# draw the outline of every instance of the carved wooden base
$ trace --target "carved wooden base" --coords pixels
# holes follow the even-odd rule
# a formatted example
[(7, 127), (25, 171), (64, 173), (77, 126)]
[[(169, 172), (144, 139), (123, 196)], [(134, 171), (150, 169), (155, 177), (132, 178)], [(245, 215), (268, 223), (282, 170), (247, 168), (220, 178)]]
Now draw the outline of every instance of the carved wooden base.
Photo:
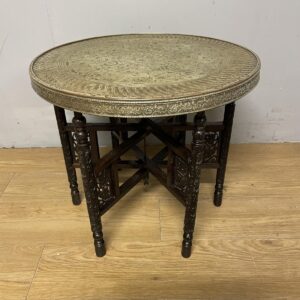
[[(185, 207), (184, 230), (182, 246), (182, 256), (187, 258), (191, 255), (193, 235), (196, 219), (196, 214), (200, 181), (200, 173), (202, 168), (213, 168), (217, 169), (214, 203), (217, 207), (221, 205), (224, 181), (234, 110), (234, 103), (226, 105), (223, 122), (214, 123), (206, 122), (205, 113), (201, 112), (196, 114), (193, 122), (187, 122), (186, 116), (169, 117), (158, 123), (146, 118), (142, 119), (138, 122), (129, 123), (126, 119), (110, 118), (110, 123), (87, 123), (81, 113), (75, 113), (72, 123), (67, 123), (63, 108), (54, 107), (63, 148), (64, 156), (74, 205), (80, 203), (75, 167), (80, 167), (89, 216), (94, 240), (96, 255), (100, 257), (106, 253), (102, 230), (101, 216), (106, 212), (140, 181), (148, 182), (150, 173), (176, 197)], [(97, 135), (97, 131), (111, 131), (113, 150), (100, 158)], [(166, 146), (151, 158), (147, 154), (145, 139), (150, 133), (155, 136)], [(136, 172), (122, 184), (119, 183), (118, 170), (124, 168), (135, 168)], [(136, 160), (124, 160), (120, 157), (129, 150), (133, 150), (136, 156)], [(192, 131), (192, 141), (191, 148), (186, 147), (186, 131)], [(143, 148), (139, 146), (141, 141), (145, 141)], [(133, 132), (132, 136), (128, 132)]]
[(182, 249), (182, 257), (188, 257), (191, 255), (191, 251), (193, 235), (195, 225), (200, 181), (200, 177), (201, 165), (203, 161), (204, 152), (205, 148), (205, 127), (206, 119), (204, 111), (196, 114), (194, 121), (195, 127), (193, 131), (193, 135), (191, 148), (191, 152), (188, 158), (187, 164), (188, 170), (187, 174), (186, 199), (185, 203), (186, 209), (184, 223), (184, 229)]
[(91, 149), (90, 138), (86, 129), (86, 120), (81, 113), (75, 113), (73, 120), (74, 127), (77, 141), (77, 149), (79, 160), (83, 183), (91, 226), (91, 229), (93, 233), (95, 248), (97, 256), (101, 256), (105, 255), (105, 250), (100, 213), (100, 205), (98, 197), (97, 183), (94, 171), (94, 167), (92, 159), (92, 153)]
[(74, 165), (75, 155), (73, 150), (73, 145), (72, 140), (70, 143), (70, 137), (69, 133), (65, 130), (67, 123), (64, 109), (54, 106), (55, 113), (58, 127), (61, 141), (67, 173), (70, 186), (72, 201), (74, 205), (79, 205), (81, 202), (80, 196), (78, 188), (76, 172)]

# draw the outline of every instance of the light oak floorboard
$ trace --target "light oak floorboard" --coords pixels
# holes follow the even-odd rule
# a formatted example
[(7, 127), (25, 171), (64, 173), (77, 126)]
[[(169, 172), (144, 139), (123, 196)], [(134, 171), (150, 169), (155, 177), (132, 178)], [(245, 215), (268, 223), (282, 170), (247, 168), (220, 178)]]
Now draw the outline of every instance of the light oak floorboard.
[[(79, 206), (72, 206), (61, 149), (0, 149), (0, 299), (181, 299), (300, 299), (300, 144), (231, 145), (225, 184), (223, 205), (219, 208), (214, 207), (212, 202), (215, 176), (215, 170), (203, 170), (202, 174), (193, 249), (191, 259), (183, 259), (180, 254), (184, 209), (174, 197), (151, 176), (147, 190), (141, 182), (123, 199), (103, 217), (103, 227), (107, 248), (107, 255), (102, 258), (95, 257), (85, 201)], [(121, 175), (122, 182), (130, 172), (124, 170)], [(78, 179), (81, 192), (82, 186), (80, 175)], [(104, 154), (108, 149), (101, 149)], [(154, 152), (155, 146), (149, 152)]]
[(4, 191), (7, 187), (12, 178), (13, 178), (14, 174), (15, 173), (7, 172), (0, 172), (0, 197)]
[(0, 254), (0, 300), (13, 299), (11, 300), (20, 299), (25, 299), (37, 268), (38, 262), (42, 253), (43, 245), (27, 243), (22, 240), (11, 243), (3, 242), (1, 235)]
[(181, 258), (178, 252), (180, 243), (174, 242), (139, 243), (115, 241), (111, 242), (109, 254), (100, 260), (95, 257), (91, 245), (62, 246), (48, 245), (43, 253), (38, 271), (29, 294), (29, 299), (64, 299), (288, 299), (295, 299), (300, 294), (298, 285), (300, 278), (298, 263), (299, 240), (294, 242), (278, 240), (273, 243), (267, 240), (203, 240), (195, 242), (192, 257), (188, 260)]

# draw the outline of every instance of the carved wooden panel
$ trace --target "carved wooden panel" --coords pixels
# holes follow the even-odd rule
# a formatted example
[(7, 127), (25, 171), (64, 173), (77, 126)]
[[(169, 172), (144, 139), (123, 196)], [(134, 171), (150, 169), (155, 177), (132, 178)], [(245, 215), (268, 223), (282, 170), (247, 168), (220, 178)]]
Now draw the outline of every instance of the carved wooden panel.
[(188, 170), (187, 163), (181, 158), (175, 155), (174, 156), (174, 180), (173, 184), (174, 188), (178, 190), (181, 194), (185, 193), (187, 185), (187, 174)]
[(73, 163), (79, 163), (79, 158), (77, 150), (77, 143), (78, 145), (77, 141), (75, 131), (71, 131), (70, 133), (69, 131), (69, 137), (72, 154), (72, 157)]
[[(219, 159), (220, 136), (220, 132), (205, 132), (205, 144), (204, 149), (203, 164), (208, 163), (218, 163)], [(187, 163), (182, 159), (174, 154), (174, 172), (173, 187), (183, 194), (186, 192), (188, 169)]]
[(98, 199), (100, 207), (100, 210), (106, 207), (109, 203), (115, 199), (115, 194), (113, 188), (113, 183), (111, 175), (111, 172), (109, 168), (105, 168), (96, 178), (97, 184), (97, 189)]
[(205, 135), (205, 145), (204, 152), (203, 163), (217, 163), (219, 159), (220, 136), (220, 132), (206, 132)]

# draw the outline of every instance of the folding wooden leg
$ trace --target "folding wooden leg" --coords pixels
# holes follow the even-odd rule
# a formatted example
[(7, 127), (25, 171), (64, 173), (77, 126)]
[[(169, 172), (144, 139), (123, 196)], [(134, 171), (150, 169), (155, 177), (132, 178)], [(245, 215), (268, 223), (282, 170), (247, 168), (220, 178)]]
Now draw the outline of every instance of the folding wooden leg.
[(77, 142), (77, 151), (78, 153), (81, 171), (84, 189), (90, 221), (91, 227), (93, 234), (96, 255), (100, 257), (105, 255), (106, 251), (103, 237), (99, 203), (98, 200), (97, 188), (97, 184), (94, 172), (94, 167), (92, 162), (91, 145), (88, 137), (88, 133), (86, 129), (86, 120), (84, 116), (80, 113), (75, 113), (73, 120)]
[(73, 160), (72, 149), (70, 143), (68, 132), (64, 129), (67, 123), (64, 109), (56, 106), (54, 106), (55, 113), (59, 132), (62, 146), (67, 173), (71, 191), (72, 201), (74, 205), (78, 205), (82, 202), (81, 201), (78, 188), (76, 173), (75, 167), (73, 165)]
[[(181, 144), (185, 145), (186, 139), (186, 131), (184, 130), (182, 131), (180, 131), (176, 132), (175, 137), (175, 139), (179, 141)], [(175, 116), (174, 120), (176, 121), (174, 122), (181, 124), (185, 124), (187, 120), (187, 115), (178, 115), (180, 116)]]
[[(214, 200), (215, 205), (220, 205), (221, 201), (234, 109), (234, 104), (226, 105), (223, 123), (206, 123), (205, 112), (196, 113), (193, 124), (186, 122), (186, 116), (173, 117), (174, 123), (165, 121), (158, 124), (147, 118), (143, 119), (138, 123), (127, 123), (126, 119), (111, 118), (111, 123), (86, 124), (86, 120), (81, 113), (75, 113), (73, 124), (66, 124), (64, 110), (59, 108), (55, 109), (61, 136), (67, 168), (70, 167), (69, 177), (70, 183), (74, 178), (72, 171), (74, 171), (73, 165), (79, 165), (81, 170), (88, 211), (93, 234), (95, 247), (97, 256), (102, 256), (106, 253), (102, 230), (101, 216), (115, 204), (132, 188), (143, 178), (147, 184), (148, 172), (152, 173), (185, 207), (184, 230), (182, 246), (182, 256), (187, 258), (191, 255), (193, 235), (195, 227), (201, 168), (218, 168)], [(142, 151), (137, 144), (146, 138), (149, 134), (153, 134), (164, 143), (165, 147), (152, 158), (147, 157), (146, 146)], [(111, 131), (112, 135), (113, 150), (100, 158), (98, 148), (97, 131)], [(121, 165), (140, 169), (120, 186), (118, 178), (118, 169)], [(137, 161), (120, 160), (121, 156), (131, 149), (137, 154)], [(185, 146), (185, 137), (188, 130), (193, 130), (193, 136), (191, 149)], [(168, 154), (167, 173), (160, 167), (166, 165), (164, 159)], [(76, 136), (72, 145), (68, 137), (68, 133)], [(138, 131), (129, 138), (128, 131)], [(212, 142), (208, 137), (208, 133), (213, 135)], [(76, 145), (76, 152), (71, 146)]]
[[(176, 156), (174, 156), (173, 152), (169, 149), (168, 155), (167, 174), (168, 185), (170, 186), (174, 184), (175, 170), (176, 160)], [(184, 130), (182, 131), (174, 131), (172, 135), (174, 139), (180, 143), (180, 144), (185, 146), (186, 142), (186, 131)], [(184, 125), (185, 124), (187, 119), (187, 115), (180, 115), (175, 117), (169, 120), (172, 122), (176, 122), (175, 123)]]
[(184, 230), (182, 246), (182, 256), (186, 258), (190, 257), (191, 253), (193, 235), (195, 224), (199, 189), (200, 179), (201, 164), (202, 164), (205, 146), (205, 127), (206, 119), (204, 111), (196, 114), (194, 121), (195, 125), (195, 129), (193, 131), (193, 137), (191, 149), (191, 154), (188, 160), (188, 179), (187, 181), (188, 185), (186, 191), (186, 207), (184, 223)]
[(224, 119), (223, 123), (224, 125), (224, 129), (221, 136), (221, 141), (219, 159), (219, 166), (217, 171), (214, 198), (214, 202), (215, 206), (221, 206), (222, 202), (223, 190), (227, 161), (231, 135), (233, 120), (235, 107), (235, 103), (230, 103), (225, 106)]

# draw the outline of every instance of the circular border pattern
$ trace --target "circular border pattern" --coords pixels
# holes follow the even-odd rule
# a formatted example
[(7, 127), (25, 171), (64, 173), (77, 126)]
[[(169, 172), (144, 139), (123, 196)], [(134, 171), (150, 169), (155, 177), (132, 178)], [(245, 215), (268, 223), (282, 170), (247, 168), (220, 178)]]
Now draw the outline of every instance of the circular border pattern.
[[(251, 51), (240, 46), (241, 48), (246, 50), (253, 54), (257, 59), (257, 67), (253, 72), (250, 77), (231, 86), (208, 93), (201, 94), (197, 96), (184, 97), (169, 99), (140, 99), (142, 100), (134, 99), (105, 99), (89, 97), (70, 93), (54, 89), (48, 86), (37, 78), (33, 71), (33, 66), (37, 58), (31, 63), (30, 70), (30, 74), (32, 86), (36, 93), (46, 100), (55, 105), (67, 109), (100, 116), (119, 117), (158, 117), (185, 114), (207, 110), (238, 100), (252, 90), (257, 84), (259, 80), (260, 64), (259, 58)], [(192, 37), (194, 38), (198, 36), (178, 35), (179, 36)], [(44, 52), (46, 53), (61, 46), (59, 46)], [(223, 42), (230, 43), (220, 40), (215, 40)], [(205, 38), (200, 36), (197, 38)], [(66, 46), (67, 44), (61, 45)], [(43, 55), (42, 53), (39, 57)]]

